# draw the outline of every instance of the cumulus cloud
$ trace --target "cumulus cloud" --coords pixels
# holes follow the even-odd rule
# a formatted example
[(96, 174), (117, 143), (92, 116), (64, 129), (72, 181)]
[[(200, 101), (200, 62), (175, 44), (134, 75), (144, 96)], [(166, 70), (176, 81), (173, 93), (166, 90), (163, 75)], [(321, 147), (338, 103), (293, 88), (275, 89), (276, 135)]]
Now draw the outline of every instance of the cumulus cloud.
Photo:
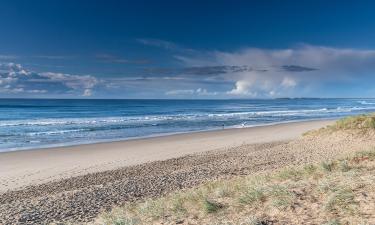
[(87, 97), (92, 95), (92, 89), (85, 89), (83, 95), (81, 96), (86, 96)]
[[(2, 96), (13, 94), (20, 96), (33, 95), (37, 96), (51, 94), (70, 96), (92, 96), (95, 92), (95, 96), (118, 97), (136, 97), (151, 98), (164, 97), (239, 98), (243, 98), (322, 96), (320, 90), (327, 90), (327, 86), (337, 85), (336, 91), (341, 90), (345, 91), (345, 87), (351, 87), (359, 82), (366, 81), (367, 85), (375, 80), (373, 73), (375, 69), (375, 50), (370, 50), (302, 45), (284, 49), (268, 49), (246, 48), (233, 52), (188, 50), (173, 43), (151, 39), (138, 39), (141, 44), (162, 48), (174, 57), (174, 62), (162, 63), (169, 66), (162, 68), (152, 68), (148, 66), (141, 70), (123, 76), (96, 78), (90, 75), (80, 75), (50, 72), (32, 72), (19, 64), (11, 63), (0, 63), (0, 91)], [(104, 62), (121, 63), (130, 63), (125, 59), (110, 55), (96, 55), (97, 60)]]
[(235, 87), (231, 90), (227, 92), (227, 94), (236, 95), (242, 95), (246, 96), (255, 97), (257, 96), (257, 93), (256, 92), (252, 92), (251, 93), (250, 88), (253, 84), (253, 82), (246, 80), (240, 80), (235, 83)]
[(232, 83), (234, 87), (226, 92), (228, 95), (258, 97), (268, 97), (292, 93), (295, 88), (299, 90), (309, 87), (311, 85), (317, 85), (332, 82), (350, 82), (364, 76), (371, 76), (373, 71), (375, 71), (375, 50), (366, 50), (335, 48), (307, 45), (300, 45), (293, 48), (285, 49), (265, 49), (249, 48), (234, 52), (224, 52), (218, 51), (208, 52), (187, 56), (176, 56), (177, 59), (190, 69), (186, 69), (181, 73), (186, 75), (191, 74), (202, 75)]
[(90, 96), (94, 87), (98, 84), (98, 80), (96, 78), (89, 75), (74, 75), (68, 74), (47, 72), (41, 73), (30, 71), (24, 68), (20, 64), (10, 63), (2, 63), (0, 66), (0, 92), (7, 94), (21, 93), (28, 94), (26, 93), (33, 94), (78, 94), (84, 96)]
[(71, 89), (76, 90), (80, 90), (82, 89), (87, 90), (91, 89), (98, 83), (97, 79), (89, 75), (73, 75), (61, 73), (46, 72), (44, 73), (39, 73), (40, 81), (36, 78), (33, 79), (29, 81), (31, 81), (36, 82), (34, 81), (47, 82), (53, 82), (60, 83)]

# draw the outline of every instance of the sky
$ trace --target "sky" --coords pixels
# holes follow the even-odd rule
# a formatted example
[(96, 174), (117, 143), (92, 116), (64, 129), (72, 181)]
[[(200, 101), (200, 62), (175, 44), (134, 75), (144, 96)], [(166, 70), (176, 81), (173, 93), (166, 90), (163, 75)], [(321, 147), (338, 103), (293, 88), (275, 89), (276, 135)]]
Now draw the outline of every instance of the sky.
[(142, 1), (36, 0), (32, 1), (12, 0), (0, 0), (0, 98), (120, 98), (207, 99), (310, 97), (375, 97), (375, 16), (373, 12), (375, 1), (309, 1), (305, 0), (293, 1), (213, 1)]

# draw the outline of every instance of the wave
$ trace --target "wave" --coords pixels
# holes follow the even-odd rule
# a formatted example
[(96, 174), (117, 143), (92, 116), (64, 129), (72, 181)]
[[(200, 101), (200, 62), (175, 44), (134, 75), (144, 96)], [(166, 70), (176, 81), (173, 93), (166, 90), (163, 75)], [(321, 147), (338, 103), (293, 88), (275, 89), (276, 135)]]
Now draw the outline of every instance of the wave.
[(359, 101), (357, 102), (363, 105), (375, 105), (375, 102)]
[(324, 114), (341, 113), (347, 113), (356, 111), (369, 110), (375, 109), (375, 107), (347, 107), (349, 108), (341, 107), (337, 107), (337, 108), (328, 109), (330, 108), (311, 109), (291, 110), (281, 110), (267, 111), (245, 112), (226, 113), (216, 114), (210, 114), (207, 116), (212, 117), (223, 117), (248, 116), (268, 116), (274, 115), (283, 116), (304, 115)]
[(297, 114), (304, 113), (325, 112), (329, 111), (328, 110), (327, 108), (320, 108), (322, 109), (306, 110), (283, 110), (267, 111), (263, 111), (245, 112), (225, 113), (217, 114), (210, 114), (207, 116), (212, 117), (219, 117), (232, 116), (251, 115), (269, 115), (273, 114), (288, 115), (294, 114), (299, 113)]
[(26, 133), (25, 135), (29, 136), (33, 136), (48, 135), (58, 135), (68, 133), (77, 132), (88, 131), (85, 129), (77, 129), (73, 130), (60, 130), (48, 131), (34, 132)]
[(0, 127), (17, 127), (21, 126), (26, 127), (33, 127), (38, 126), (42, 127), (55, 126), (59, 127), (68, 126), (72, 128), (75, 126), (86, 126), (90, 127), (114, 125), (145, 125), (156, 126), (161, 123), (167, 123), (175, 121), (202, 121), (206, 120), (239, 119), (253, 118), (276, 117), (301, 116), (306, 116), (304, 117), (331, 115), (370, 110), (375, 109), (375, 107), (338, 107), (336, 108), (303, 109), (287, 110), (250, 111), (240, 112), (216, 113), (179, 114), (163, 115), (128, 116), (114, 117), (77, 118), (48, 119), (32, 120), (16, 120), (0, 121)]
[(150, 122), (154, 125), (157, 125), (156, 121), (165, 120), (174, 120), (179, 117), (183, 117), (189, 119), (193, 119), (194, 115), (185, 116), (172, 115), (168, 116), (153, 116), (131, 117), (119, 117), (113, 118), (115, 117), (103, 118), (75, 118), (53, 119), (27, 120), (12, 120), (0, 122), (0, 127), (24, 126), (49, 126), (70, 125), (90, 125), (113, 124), (123, 123), (142, 122)]

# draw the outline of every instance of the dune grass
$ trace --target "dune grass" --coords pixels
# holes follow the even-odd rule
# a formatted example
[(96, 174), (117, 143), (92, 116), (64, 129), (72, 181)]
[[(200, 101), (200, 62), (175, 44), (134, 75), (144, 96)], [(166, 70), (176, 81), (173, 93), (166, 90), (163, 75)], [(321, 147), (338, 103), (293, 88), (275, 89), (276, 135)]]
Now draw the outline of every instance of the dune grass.
[[(375, 190), (373, 186), (375, 179), (375, 150), (363, 151), (344, 159), (299, 167), (289, 167), (277, 172), (239, 177), (229, 180), (221, 180), (210, 182), (195, 188), (175, 192), (163, 197), (131, 203), (107, 213), (103, 213), (97, 221), (101, 224), (162, 224), (177, 224), (181, 223), (198, 224), (268, 224), (268, 221), (282, 221), (292, 224), (300, 224), (307, 219), (318, 224), (366, 224), (366, 218), (361, 211), (367, 202), (358, 200), (362, 196), (375, 196)], [(375, 211), (375, 207), (372, 203), (373, 209), (368, 209)]]
[(346, 117), (338, 120), (333, 124), (323, 128), (316, 130), (309, 131), (303, 134), (304, 136), (322, 134), (330, 133), (340, 131), (346, 131), (355, 132), (366, 133), (370, 130), (374, 130), (375, 132), (375, 113), (370, 113), (372, 114), (366, 114)]
[(371, 129), (375, 129), (375, 114), (366, 114), (364, 115), (352, 116), (341, 119), (336, 122), (331, 128), (334, 129), (367, 129), (365, 128)]

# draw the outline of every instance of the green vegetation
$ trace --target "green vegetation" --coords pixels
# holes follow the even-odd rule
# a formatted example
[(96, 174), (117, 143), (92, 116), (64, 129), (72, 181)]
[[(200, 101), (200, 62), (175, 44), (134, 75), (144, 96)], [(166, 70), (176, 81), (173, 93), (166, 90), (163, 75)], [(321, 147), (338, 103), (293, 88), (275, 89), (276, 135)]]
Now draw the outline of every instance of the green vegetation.
[(331, 172), (332, 171), (334, 166), (333, 162), (322, 162), (321, 165), (324, 171), (329, 172)]
[(374, 130), (375, 132), (375, 113), (371, 113), (373, 114), (367, 114), (354, 116), (346, 117), (336, 121), (334, 124), (318, 130), (309, 131), (303, 134), (305, 136), (330, 133), (340, 131), (358, 132), (363, 134), (364, 133), (368, 132), (370, 130)]
[(341, 224), (338, 220), (334, 219), (335, 220), (332, 220), (322, 224), (323, 225), (341, 225)]
[[(291, 224), (303, 224), (303, 221), (309, 221), (315, 224), (335, 225), (344, 224), (371, 224), (375, 223), (370, 217), (363, 216), (375, 211), (375, 206), (369, 196), (375, 196), (375, 189), (373, 184), (375, 180), (375, 149), (360, 151), (341, 160), (324, 161), (316, 164), (309, 164), (302, 167), (287, 167), (281, 170), (262, 174), (233, 178), (229, 180), (212, 181), (194, 188), (171, 193), (162, 197), (130, 203), (111, 212), (102, 214), (99, 220), (99, 224), (122, 224), (126, 225), (145, 224), (213, 224), (217, 225), (222, 224), (268, 224), (268, 221), (280, 221)], [(313, 138), (317, 135), (346, 131), (349, 135), (358, 134), (375, 134), (375, 114), (369, 114), (345, 118), (328, 127), (306, 133)]]
[(289, 187), (280, 185), (277, 184), (270, 187), (270, 192), (273, 206), (279, 209), (284, 209), (291, 205), (293, 203), (295, 195), (294, 197), (294, 195), (290, 190), (289, 192)]
[(368, 114), (364, 115), (354, 116), (344, 118), (337, 121), (335, 124), (330, 127), (333, 129), (367, 129), (365, 128), (371, 129), (375, 129), (375, 114)]
[(333, 191), (333, 193), (329, 196), (325, 206), (326, 210), (332, 211), (339, 210), (344, 210), (352, 212), (355, 208), (354, 206), (356, 205), (355, 197), (354, 193), (351, 189), (347, 187), (344, 187), (337, 190)]
[(216, 212), (223, 207), (222, 205), (212, 200), (205, 199), (204, 202), (204, 208), (207, 213), (214, 213)]
[(288, 222), (295, 225), (306, 219), (307, 214), (314, 215), (308, 218), (318, 224), (366, 224), (361, 208), (372, 204), (357, 200), (365, 195), (375, 195), (373, 184), (375, 177), (375, 150), (363, 151), (341, 160), (320, 163), (320, 165), (307, 165), (303, 167), (288, 167), (278, 172), (240, 177), (229, 180), (221, 180), (207, 183), (198, 187), (172, 193), (166, 196), (127, 204), (108, 213), (102, 214), (97, 224), (116, 225), (127, 225), (161, 223), (182, 223), (187, 222), (191, 224), (268, 224), (264, 221), (280, 220), (285, 221), (291, 219), (302, 219)]
[(251, 187), (240, 196), (239, 201), (240, 203), (245, 204), (252, 204), (265, 201), (266, 196), (265, 191), (260, 188), (255, 187)]

